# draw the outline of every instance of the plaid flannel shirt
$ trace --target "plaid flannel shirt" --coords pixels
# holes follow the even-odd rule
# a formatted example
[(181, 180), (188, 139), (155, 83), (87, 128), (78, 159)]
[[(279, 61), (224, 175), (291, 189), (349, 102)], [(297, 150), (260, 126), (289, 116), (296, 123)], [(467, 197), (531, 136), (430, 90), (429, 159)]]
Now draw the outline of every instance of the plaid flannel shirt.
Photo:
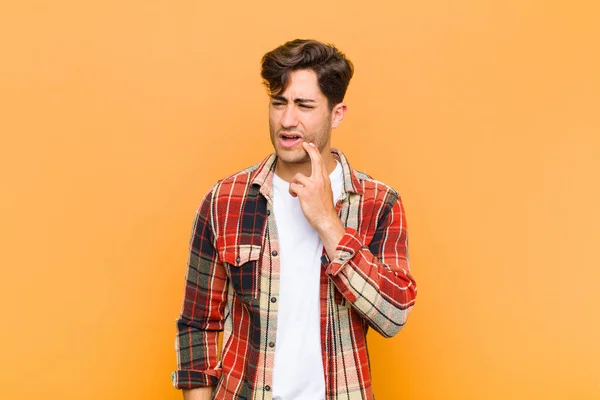
[[(191, 241), (183, 306), (178, 320), (176, 342), (177, 370), (171, 375), (175, 388), (186, 389), (216, 385), (213, 399), (272, 400), (272, 383), (278, 308), (280, 264), (278, 239), (273, 209), (272, 185), (276, 156), (272, 154), (262, 162), (218, 182), (203, 199), (196, 215)], [(342, 165), (344, 176), (343, 194), (335, 206), (347, 232), (338, 244), (336, 257), (330, 261), (323, 249), (320, 290), (321, 343), (326, 389), (326, 399), (373, 399), (366, 336), (369, 326), (387, 338), (401, 331), (414, 304), (417, 290), (409, 269), (405, 213), (399, 195), (392, 188), (352, 169), (342, 153), (335, 149), (331, 152)], [(218, 358), (218, 333), (223, 331), (222, 354)]]

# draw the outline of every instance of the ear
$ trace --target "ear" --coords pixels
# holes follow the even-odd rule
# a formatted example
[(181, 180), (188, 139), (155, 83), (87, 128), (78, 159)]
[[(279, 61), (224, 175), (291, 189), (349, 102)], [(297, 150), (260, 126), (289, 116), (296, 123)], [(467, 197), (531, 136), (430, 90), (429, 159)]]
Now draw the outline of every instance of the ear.
[(347, 111), (347, 106), (345, 103), (341, 102), (334, 106), (333, 110), (332, 111), (332, 120), (331, 124), (332, 128), (337, 128), (341, 123)]

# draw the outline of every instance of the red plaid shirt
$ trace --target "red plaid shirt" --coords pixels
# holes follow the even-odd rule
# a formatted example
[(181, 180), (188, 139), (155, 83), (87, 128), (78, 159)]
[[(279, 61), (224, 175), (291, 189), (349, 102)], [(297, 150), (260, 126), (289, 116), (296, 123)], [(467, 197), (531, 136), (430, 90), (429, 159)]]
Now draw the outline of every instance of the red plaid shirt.
[[(276, 158), (274, 154), (260, 163), (218, 182), (204, 198), (197, 213), (192, 234), (183, 306), (177, 324), (176, 346), (178, 369), (172, 375), (174, 387), (184, 389), (215, 385), (214, 399), (271, 399), (278, 308), (280, 267), (279, 244), (273, 212), (272, 182)], [(334, 155), (342, 165), (344, 176), (343, 194), (335, 207), (347, 231), (338, 245), (336, 258), (330, 261), (323, 250), (320, 291), (321, 344), (326, 387), (326, 399), (373, 399), (366, 339), (367, 330), (371, 327), (384, 336), (390, 337), (401, 331), (414, 304), (417, 288), (409, 270), (405, 214), (399, 195), (392, 188), (352, 169), (342, 152), (333, 149)], [(218, 356), (218, 334), (223, 330), (223, 345), (220, 360)]]

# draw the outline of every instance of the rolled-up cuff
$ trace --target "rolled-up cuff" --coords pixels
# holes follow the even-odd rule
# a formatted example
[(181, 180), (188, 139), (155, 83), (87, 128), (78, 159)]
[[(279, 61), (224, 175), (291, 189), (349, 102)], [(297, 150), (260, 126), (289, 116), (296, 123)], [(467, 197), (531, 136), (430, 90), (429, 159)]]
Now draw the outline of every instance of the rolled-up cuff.
[(362, 244), (357, 237), (357, 231), (352, 228), (346, 228), (346, 232), (340, 241), (336, 248), (336, 258), (330, 262), (325, 271), (327, 275), (335, 276), (341, 272), (344, 267), (355, 255), (362, 247)]
[(202, 371), (192, 370), (177, 370), (172, 373), (171, 376), (173, 386), (178, 389), (191, 389), (216, 385), (220, 378), (222, 372), (219, 370)]

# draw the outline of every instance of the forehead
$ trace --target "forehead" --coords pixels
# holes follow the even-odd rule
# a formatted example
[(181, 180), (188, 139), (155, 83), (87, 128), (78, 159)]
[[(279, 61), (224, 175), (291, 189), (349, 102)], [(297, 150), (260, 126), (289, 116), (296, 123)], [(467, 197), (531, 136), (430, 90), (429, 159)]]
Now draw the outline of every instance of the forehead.
[(325, 98), (319, 87), (316, 73), (311, 70), (298, 70), (290, 72), (288, 85), (281, 95), (288, 98), (310, 98), (315, 100)]

